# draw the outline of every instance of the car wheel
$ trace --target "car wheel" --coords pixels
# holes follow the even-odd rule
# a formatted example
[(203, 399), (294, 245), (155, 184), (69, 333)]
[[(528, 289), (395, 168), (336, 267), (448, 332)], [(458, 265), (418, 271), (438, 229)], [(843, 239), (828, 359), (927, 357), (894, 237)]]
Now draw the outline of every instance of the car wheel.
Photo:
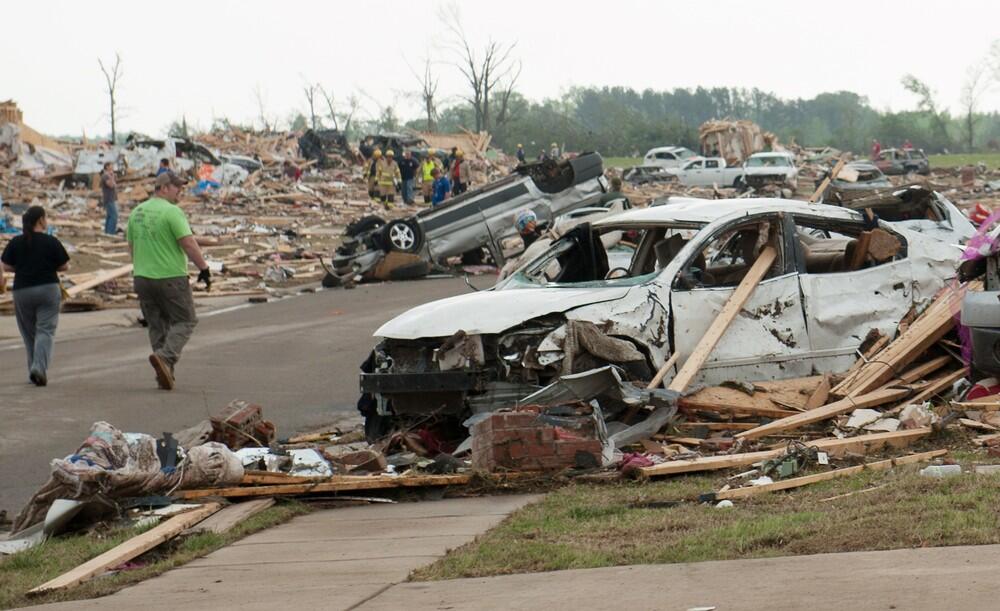
[(381, 217), (374, 215), (368, 215), (350, 224), (346, 227), (345, 234), (352, 237), (368, 231), (373, 230), (385, 225), (386, 221)]
[(401, 220), (394, 220), (384, 227), (382, 231), (382, 236), (386, 247), (390, 250), (409, 253), (414, 253), (419, 251), (422, 245), (423, 237), (420, 227), (412, 220), (403, 219)]

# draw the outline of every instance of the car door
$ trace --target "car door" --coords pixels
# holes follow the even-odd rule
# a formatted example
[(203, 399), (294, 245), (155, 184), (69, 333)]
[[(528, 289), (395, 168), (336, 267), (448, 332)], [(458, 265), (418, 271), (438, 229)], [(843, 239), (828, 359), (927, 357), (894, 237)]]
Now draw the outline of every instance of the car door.
[(697, 160), (688, 163), (681, 174), (681, 183), (686, 186), (703, 186), (704, 175), (703, 160)]
[(707, 159), (704, 162), (705, 167), (704, 174), (705, 185), (709, 185), (717, 184), (725, 186), (722, 177), (722, 170), (718, 159)]
[[(857, 349), (873, 328), (891, 337), (895, 332), (899, 322), (913, 305), (913, 273), (910, 259), (906, 255), (906, 240), (886, 225), (881, 228), (900, 241), (903, 250), (891, 260), (876, 264), (870, 261), (865, 268), (852, 270), (847, 259), (852, 243), (857, 247), (859, 237), (864, 228), (860, 221), (835, 220), (796, 214), (794, 220), (801, 262), (799, 279), (810, 342), (811, 356), (819, 371), (841, 371), (855, 361)], [(842, 243), (844, 256), (840, 255)]]
[(771, 245), (778, 249), (780, 255), (764, 280), (759, 283), (737, 317), (733, 321), (699, 373), (696, 383), (714, 384), (737, 379), (747, 380), (804, 376), (812, 371), (806, 358), (810, 347), (794, 256), (781, 216), (775, 213), (741, 220), (714, 230), (687, 252), (685, 262), (671, 284), (670, 297), (672, 317), (673, 350), (680, 353), (678, 364), (683, 364), (696, 347), (738, 285), (742, 268), (745, 273), (764, 246)]

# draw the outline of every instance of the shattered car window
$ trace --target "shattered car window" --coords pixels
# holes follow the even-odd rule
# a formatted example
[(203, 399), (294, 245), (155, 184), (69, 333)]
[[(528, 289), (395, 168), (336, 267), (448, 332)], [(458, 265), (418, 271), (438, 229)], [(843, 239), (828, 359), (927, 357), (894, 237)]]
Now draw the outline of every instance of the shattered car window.
[(811, 274), (822, 274), (850, 272), (874, 267), (906, 258), (906, 247), (905, 238), (881, 228), (865, 231), (862, 225), (855, 223), (832, 223), (795, 217), (795, 221), (800, 260), (804, 262), (805, 272)]
[(710, 242), (690, 259), (677, 277), (675, 288), (683, 289), (737, 286), (766, 246), (774, 246), (780, 255), (766, 277), (772, 277), (775, 271), (784, 268), (781, 254), (781, 229), (778, 223), (765, 220), (743, 224), (725, 231)]
[(562, 286), (585, 287), (632, 285), (644, 282), (656, 275), (656, 270), (652, 269), (644, 273), (643, 267), (635, 265), (635, 261), (648, 232), (644, 229), (612, 228), (593, 230), (587, 224), (576, 227), (561, 238), (513, 277), (517, 283), (530, 285), (556, 287)]

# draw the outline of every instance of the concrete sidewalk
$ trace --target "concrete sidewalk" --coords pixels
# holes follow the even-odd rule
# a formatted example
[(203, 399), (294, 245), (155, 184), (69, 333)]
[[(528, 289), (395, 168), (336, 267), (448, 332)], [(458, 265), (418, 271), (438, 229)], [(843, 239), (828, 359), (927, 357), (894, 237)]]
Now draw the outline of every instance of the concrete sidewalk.
[(499, 523), (510, 512), (541, 497), (536, 494), (458, 499), (414, 503), (378, 504), (319, 511), (249, 537), (184, 566), (105, 598), (30, 607), (34, 610), (77, 610), (138, 609), (156, 611), (239, 609), (243, 611), (285, 609), (350, 609), (404, 580), (413, 569), (426, 565)]
[(405, 609), (501, 609), (536, 610), (613, 608), (641, 610), (685, 610), (702, 607), (726, 611), (736, 610), (799, 611), (829, 611), (981, 609), (999, 609), (996, 578), (1000, 571), (1000, 545), (915, 549), (665, 565), (641, 565), (394, 585), (357, 608), (365, 611)]

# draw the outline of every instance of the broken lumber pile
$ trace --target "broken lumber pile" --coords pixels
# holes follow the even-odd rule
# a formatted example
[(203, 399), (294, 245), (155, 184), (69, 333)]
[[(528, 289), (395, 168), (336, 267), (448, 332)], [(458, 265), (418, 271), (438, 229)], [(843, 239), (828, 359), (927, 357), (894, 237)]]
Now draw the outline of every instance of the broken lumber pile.
[(954, 313), (960, 308), (961, 301), (967, 290), (981, 290), (982, 282), (974, 282), (961, 287), (957, 290), (944, 290), (916, 320), (897, 338), (880, 351), (868, 362), (858, 368), (853, 374), (832, 389), (832, 394), (842, 397), (854, 397), (877, 389), (898, 375), (906, 367), (948, 333), (955, 325)]

